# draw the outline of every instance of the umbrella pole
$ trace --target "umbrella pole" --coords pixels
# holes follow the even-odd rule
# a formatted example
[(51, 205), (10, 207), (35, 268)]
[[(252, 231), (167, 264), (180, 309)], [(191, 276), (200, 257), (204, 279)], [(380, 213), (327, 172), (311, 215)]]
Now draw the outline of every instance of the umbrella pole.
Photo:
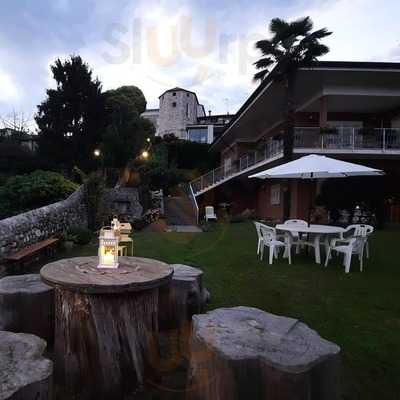
[(310, 227), (311, 223), (311, 214), (313, 201), (312, 197), (311, 193), (312, 195), (313, 182), (315, 181), (313, 175), (313, 173), (311, 173), (311, 177), (310, 180), (311, 184), (310, 197), (309, 203), (308, 216), (307, 223), (308, 221), (308, 227)]

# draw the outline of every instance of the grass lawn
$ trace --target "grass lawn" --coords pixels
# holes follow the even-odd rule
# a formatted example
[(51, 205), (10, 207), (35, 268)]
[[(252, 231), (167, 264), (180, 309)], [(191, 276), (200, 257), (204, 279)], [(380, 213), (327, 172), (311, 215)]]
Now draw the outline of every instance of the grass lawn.
[[(138, 233), (134, 235), (135, 255), (154, 258), (170, 263), (185, 263), (199, 266), (205, 271), (205, 283), (212, 296), (209, 308), (243, 305), (256, 307), (277, 314), (298, 318), (319, 332), (321, 336), (340, 345), (342, 349), (342, 383), (343, 399), (400, 399), (400, 234), (400, 230), (377, 231), (370, 242), (371, 258), (366, 263), (363, 274), (359, 272), (358, 263), (354, 261), (351, 273), (346, 276), (339, 260), (335, 258), (327, 269), (315, 264), (311, 256), (301, 255), (293, 257), (293, 263), (290, 267), (281, 257), (270, 267), (265, 260), (261, 263), (256, 255), (256, 234), (253, 225), (248, 222), (228, 225), (216, 225), (212, 232), (197, 234), (169, 233)], [(93, 255), (96, 248), (88, 246), (74, 250), (75, 255)]]

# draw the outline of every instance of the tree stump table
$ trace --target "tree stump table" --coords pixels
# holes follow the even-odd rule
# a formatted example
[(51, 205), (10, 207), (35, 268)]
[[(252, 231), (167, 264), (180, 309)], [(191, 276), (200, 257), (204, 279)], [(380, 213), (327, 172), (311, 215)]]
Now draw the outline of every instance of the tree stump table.
[(39, 274), (27, 274), (23, 275), (8, 276), (0, 279), (0, 330), (28, 333), (36, 335), (44, 339), (49, 343), (53, 343), (54, 333), (54, 289), (50, 287), (42, 282)]
[(174, 269), (159, 261), (133, 257), (120, 257), (118, 269), (97, 269), (98, 257), (81, 257), (60, 260), (46, 265), (40, 271), (44, 283), (55, 287), (55, 373), (56, 383), (67, 398), (96, 399), (124, 398), (133, 394), (143, 385), (146, 374), (152, 370), (153, 363), (157, 361), (158, 305), (158, 288), (169, 283)]
[(295, 319), (274, 315), (255, 308), (245, 307), (217, 309), (202, 315), (194, 315), (193, 320), (193, 330), (191, 338), (191, 358), (190, 362), (191, 376), (188, 387), (188, 399), (195, 400), (333, 400), (338, 399), (338, 372), (340, 347), (322, 338), (305, 324)]
[(15, 333), (4, 331), (0, 331), (0, 400), (49, 400), (53, 399), (52, 383), (53, 373), (53, 362), (43, 357), (43, 353), (46, 348), (46, 342), (35, 335), (22, 333)]

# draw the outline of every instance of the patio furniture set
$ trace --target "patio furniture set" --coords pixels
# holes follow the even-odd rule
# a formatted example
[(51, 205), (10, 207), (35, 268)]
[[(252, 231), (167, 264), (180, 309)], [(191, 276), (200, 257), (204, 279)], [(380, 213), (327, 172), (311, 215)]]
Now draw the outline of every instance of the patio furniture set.
[(255, 222), (258, 239), (257, 248), (257, 254), (263, 259), (265, 246), (269, 248), (269, 264), (272, 264), (274, 256), (276, 259), (279, 253), (279, 249), (284, 249), (283, 256), (288, 259), (289, 264), (291, 264), (291, 248), (295, 247), (297, 255), (302, 247), (313, 248), (316, 263), (321, 264), (321, 254), (320, 249), (322, 243), (325, 249), (325, 267), (327, 266), (333, 252), (345, 254), (343, 263), (346, 273), (350, 273), (350, 268), (352, 255), (357, 255), (360, 263), (360, 271), (363, 271), (363, 263), (364, 253), (369, 259), (369, 248), (368, 239), (375, 229), (371, 226), (362, 224), (350, 225), (346, 228), (326, 225), (308, 224), (305, 220), (293, 219), (272, 227), (259, 222)]

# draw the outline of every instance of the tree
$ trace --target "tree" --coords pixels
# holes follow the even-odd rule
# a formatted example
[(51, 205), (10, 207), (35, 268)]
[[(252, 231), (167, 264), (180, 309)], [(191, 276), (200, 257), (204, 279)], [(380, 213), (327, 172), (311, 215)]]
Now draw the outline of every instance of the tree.
[[(285, 99), (284, 112), (285, 124), (284, 147), (284, 156), (286, 161), (290, 161), (293, 153), (295, 114), (294, 91), (298, 67), (311, 66), (317, 61), (318, 57), (325, 55), (329, 52), (329, 48), (319, 41), (333, 33), (324, 28), (313, 31), (313, 23), (309, 16), (301, 19), (291, 22), (287, 22), (279, 18), (275, 18), (271, 20), (269, 28), (272, 35), (271, 39), (266, 39), (256, 42), (256, 48), (261, 51), (262, 57), (255, 64), (256, 68), (261, 70), (254, 75), (254, 80), (264, 80), (267, 76), (271, 79), (283, 84), (285, 89)], [(284, 200), (284, 217), (288, 218), (290, 210), (290, 190), (288, 190)]]
[[(272, 35), (272, 39), (266, 39), (256, 42), (256, 48), (260, 50), (262, 54), (262, 58), (255, 63), (256, 68), (261, 70), (254, 75), (254, 80), (263, 80), (271, 73), (271, 78), (279, 82), (283, 83), (286, 92), (285, 111), (286, 129), (284, 141), (284, 152), (287, 159), (291, 158), (293, 147), (295, 111), (294, 92), (297, 69), (304, 66), (310, 66), (317, 61), (318, 57), (325, 55), (329, 52), (329, 48), (320, 42), (321, 39), (328, 36), (332, 33), (325, 28), (311, 32), (313, 28), (313, 23), (309, 16), (301, 19), (291, 22), (287, 22), (281, 19), (277, 18), (272, 19), (269, 28)], [(273, 70), (270, 69), (274, 66)]]
[(56, 89), (47, 89), (47, 99), (38, 106), (38, 111), (35, 119), (38, 126), (39, 144), (39, 154), (47, 159), (56, 167), (65, 167), (69, 169), (75, 165), (87, 170), (94, 167), (93, 150), (100, 141), (104, 126), (104, 99), (101, 92), (101, 84), (99, 80), (92, 77), (92, 71), (80, 56), (72, 56), (63, 62), (59, 59), (50, 67), (57, 85)]
[(140, 115), (146, 110), (146, 101), (140, 89), (134, 86), (123, 86), (119, 88), (105, 92), (106, 124), (106, 128), (103, 136), (104, 158), (106, 166), (119, 167), (124, 167), (128, 161), (137, 157), (148, 144), (147, 139), (153, 137), (155, 132), (153, 124), (149, 121)]

